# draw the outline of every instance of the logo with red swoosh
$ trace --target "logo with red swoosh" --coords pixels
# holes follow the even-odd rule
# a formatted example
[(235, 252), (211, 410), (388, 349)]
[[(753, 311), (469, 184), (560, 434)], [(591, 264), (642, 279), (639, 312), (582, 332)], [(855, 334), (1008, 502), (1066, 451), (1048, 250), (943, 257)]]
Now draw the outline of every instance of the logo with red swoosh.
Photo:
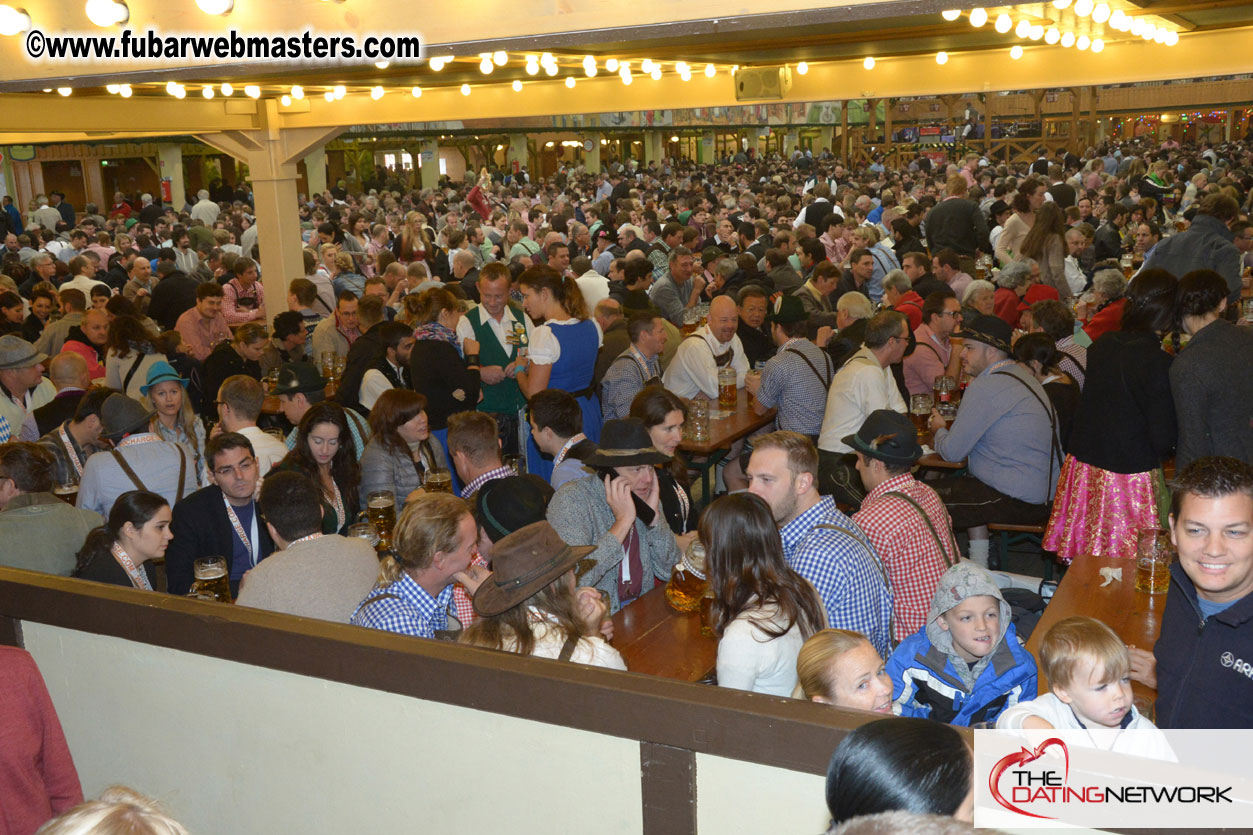
[(1055, 746), (1060, 747), (1065, 763), (1063, 783), (1068, 780), (1069, 770), (1069, 753), (1065, 742), (1054, 737), (1045, 740), (1034, 749), (1024, 747), (1019, 751), (1008, 755), (999, 760), (991, 772), (989, 778), (989, 789), (996, 802), (1007, 810), (1026, 816), (1045, 819), (1057, 819), (1050, 816), (1041, 815), (1021, 809), (1005, 798), (1000, 789), (999, 782), (1004, 772), (1010, 768), (1024, 766), (1040, 758), (1048, 748)]

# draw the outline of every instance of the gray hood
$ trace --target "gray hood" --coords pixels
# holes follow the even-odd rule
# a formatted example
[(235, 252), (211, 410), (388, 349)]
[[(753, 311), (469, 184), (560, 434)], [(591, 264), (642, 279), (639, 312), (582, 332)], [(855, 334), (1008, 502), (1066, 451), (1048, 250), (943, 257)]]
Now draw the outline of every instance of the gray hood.
[[(952, 643), (951, 633), (939, 625), (940, 616), (969, 597), (987, 595), (999, 600), (1000, 620), (1000, 630), (993, 650), (1002, 640), (1011, 621), (1011, 607), (1005, 601), (993, 577), (984, 569), (972, 562), (964, 560), (946, 570), (938, 582), (928, 615), (926, 634), (932, 645), (952, 658), (956, 655)], [(981, 662), (992, 656), (990, 652)]]

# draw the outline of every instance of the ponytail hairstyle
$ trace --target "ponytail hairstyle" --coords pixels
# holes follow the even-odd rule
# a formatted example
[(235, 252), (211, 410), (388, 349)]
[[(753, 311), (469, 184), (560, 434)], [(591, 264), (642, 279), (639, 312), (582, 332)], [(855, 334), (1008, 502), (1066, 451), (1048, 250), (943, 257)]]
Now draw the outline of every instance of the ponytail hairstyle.
[(817, 632), (804, 642), (797, 656), (798, 683), (793, 692), (792, 697), (812, 701), (815, 696), (832, 701), (835, 686), (830, 676), (834, 660), (838, 657), (857, 648), (863, 644), (873, 646), (862, 633), (842, 629), (828, 628)]
[(390, 584), (400, 579), (402, 572), (411, 569), (424, 569), (430, 566), (437, 551), (450, 552), (458, 546), (458, 531), (462, 518), (472, 514), (469, 505), (462, 499), (446, 494), (426, 494), (406, 504), (396, 523), (391, 554), (383, 559), (380, 566), (380, 583)]
[(133, 490), (120, 495), (113, 504), (105, 524), (90, 531), (82, 547), (76, 555), (76, 565), (71, 576), (79, 577), (96, 559), (110, 557), (112, 546), (118, 541), (121, 531), (128, 522), (138, 529), (149, 522), (163, 508), (169, 506), (169, 502), (162, 496), (146, 491)]
[[(448, 310), (459, 310), (460, 306), (455, 296), (449, 291), (441, 287), (432, 287), (419, 294), (413, 312), (415, 325), (428, 324), (437, 321), (441, 313)], [(406, 304), (406, 311), (410, 306)], [(407, 299), (413, 297), (407, 295)]]
[(518, 278), (519, 285), (529, 287), (535, 291), (548, 290), (553, 297), (572, 318), (583, 320), (590, 318), (590, 314), (583, 296), (575, 280), (569, 277), (564, 277), (548, 265), (535, 265), (524, 271)]

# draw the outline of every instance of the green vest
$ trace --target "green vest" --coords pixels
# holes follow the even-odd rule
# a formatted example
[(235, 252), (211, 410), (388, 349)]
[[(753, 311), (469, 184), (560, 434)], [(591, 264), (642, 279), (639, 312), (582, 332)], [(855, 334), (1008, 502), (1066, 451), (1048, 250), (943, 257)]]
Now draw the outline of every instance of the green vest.
[[(511, 345), (508, 353), (503, 349), (495, 333), (490, 327), (485, 310), (480, 304), (467, 315), (473, 329), (475, 338), (480, 344), (480, 366), (507, 366), (517, 358), (517, 345)], [(481, 389), (483, 397), (478, 406), (478, 410), (498, 414), (516, 414), (527, 402), (514, 379), (507, 378), (498, 384), (482, 384)], [(523, 312), (511, 303), (508, 307), (517, 322), (525, 322)]]

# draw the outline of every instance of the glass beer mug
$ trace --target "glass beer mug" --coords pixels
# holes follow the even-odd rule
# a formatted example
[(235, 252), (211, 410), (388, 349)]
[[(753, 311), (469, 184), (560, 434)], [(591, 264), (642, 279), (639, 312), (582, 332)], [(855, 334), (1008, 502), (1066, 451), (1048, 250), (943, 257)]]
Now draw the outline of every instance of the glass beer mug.
[(391, 540), (396, 518), (396, 502), (394, 492), (387, 490), (369, 492), (367, 497), (365, 515), (369, 522), (372, 523), (377, 532), (378, 540), (376, 547), (386, 549), (391, 547)]
[(451, 472), (445, 469), (433, 468), (426, 471), (423, 481), (423, 487), (426, 492), (431, 493), (443, 493), (452, 494), (452, 489)]
[(704, 572), (705, 560), (705, 549), (699, 539), (694, 539), (673, 568), (671, 577), (666, 586), (665, 595), (668, 602), (676, 611), (693, 612), (700, 608), (702, 598), (708, 587)]
[(726, 367), (719, 369), (717, 373), (718, 391), (718, 404), (721, 409), (732, 409), (736, 408), (737, 390), (737, 374), (734, 368)]
[(226, 559), (219, 555), (196, 559), (194, 563), (194, 581), (188, 593), (189, 597), (228, 603), (232, 602)]

